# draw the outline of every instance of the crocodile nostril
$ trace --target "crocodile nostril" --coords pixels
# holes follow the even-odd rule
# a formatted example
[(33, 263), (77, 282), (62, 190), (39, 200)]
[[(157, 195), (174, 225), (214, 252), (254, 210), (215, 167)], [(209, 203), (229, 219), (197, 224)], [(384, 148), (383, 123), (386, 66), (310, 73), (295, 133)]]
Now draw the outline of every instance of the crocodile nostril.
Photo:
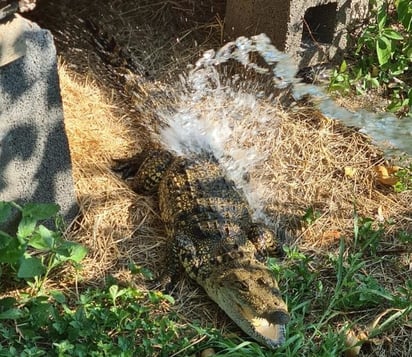
[(279, 324), (283, 325), (288, 323), (290, 320), (290, 316), (288, 312), (284, 310), (276, 310), (274, 311), (263, 315), (269, 321), (274, 324)]

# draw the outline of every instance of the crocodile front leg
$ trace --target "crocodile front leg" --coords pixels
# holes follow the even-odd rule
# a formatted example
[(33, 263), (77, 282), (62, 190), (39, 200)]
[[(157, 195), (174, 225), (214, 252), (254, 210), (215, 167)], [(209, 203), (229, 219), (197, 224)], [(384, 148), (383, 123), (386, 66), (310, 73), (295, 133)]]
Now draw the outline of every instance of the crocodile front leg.
[(178, 259), (181, 266), (189, 276), (192, 280), (197, 280), (198, 273), (202, 263), (202, 259), (198, 254), (197, 249), (194, 243), (190, 237), (185, 234), (176, 234), (174, 242), (174, 254)]
[(171, 251), (166, 260), (166, 266), (159, 279), (160, 285), (168, 292), (172, 291), (174, 287), (177, 283), (181, 275), (183, 270), (188, 274), (190, 278), (196, 280), (197, 275), (201, 260), (198, 256), (196, 248), (192, 240), (186, 234), (176, 234), (171, 245)]
[(124, 159), (118, 159), (114, 160), (116, 164), (113, 168), (114, 171), (119, 172), (122, 176), (122, 178), (126, 180), (134, 191), (143, 195), (152, 195), (156, 193), (160, 182), (168, 168), (174, 159), (173, 155), (169, 152), (165, 150), (155, 150), (150, 150), (144, 151), (130, 158)]

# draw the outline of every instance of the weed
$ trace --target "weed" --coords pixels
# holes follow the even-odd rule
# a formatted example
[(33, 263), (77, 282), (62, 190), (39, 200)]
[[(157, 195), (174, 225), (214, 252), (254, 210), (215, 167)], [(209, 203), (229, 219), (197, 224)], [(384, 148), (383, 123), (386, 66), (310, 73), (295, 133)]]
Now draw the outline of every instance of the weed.
[(321, 217), (321, 213), (313, 208), (314, 207), (309, 207), (306, 211), (302, 219), (306, 224), (310, 225), (314, 223), (315, 221)]
[(15, 310), (15, 314), (7, 316), (3, 315), (3, 323), (0, 329), (1, 340), (7, 338), (7, 344), (0, 344), (0, 356), (27, 355), (29, 349), (37, 356), (169, 356), (182, 349), (188, 354), (199, 351), (199, 334), (214, 338), (219, 335), (214, 331), (202, 329), (189, 325), (178, 324), (178, 317), (171, 309), (173, 298), (158, 292), (146, 292), (129, 287), (121, 288), (114, 284), (102, 290), (86, 290), (78, 298), (74, 306), (70, 306), (61, 292), (53, 292), (48, 296), (37, 296), (22, 303), (10, 298), (0, 300), (0, 307), (7, 305), (8, 311)]
[(408, 167), (402, 168), (395, 173), (395, 175), (398, 179), (398, 180), (394, 186), (395, 193), (396, 192), (403, 192), (408, 190), (412, 190), (412, 165), (411, 163)]
[(378, 224), (377, 227), (374, 227), (374, 221), (369, 218), (363, 218), (359, 217), (355, 209), (354, 216), (354, 248), (364, 255), (376, 255), (377, 250), (384, 233), (384, 228), (383, 224)]
[(38, 223), (38, 221), (50, 219), (52, 218), (57, 219), (57, 214), (59, 210), (59, 206), (54, 204), (27, 204), (22, 207), (13, 202), (6, 202), (2, 201), (0, 204), (0, 223), (7, 221), (15, 208), (21, 213), (21, 218), (15, 236), (13, 236), (0, 230), (0, 262), (2, 270), (7, 269), (10, 271), (7, 276), (7, 279), (13, 278), (22, 279), (28, 282), (36, 291), (40, 291), (50, 272), (63, 263), (69, 261), (77, 265), (85, 256), (87, 252), (83, 246), (77, 243), (65, 240), (59, 230), (53, 231)]
[(343, 60), (339, 68), (340, 69), (335, 69), (333, 70), (329, 85), (329, 90), (332, 91), (337, 91), (342, 94), (349, 94), (351, 91), (351, 87), (353, 83), (353, 80), (352, 80), (348, 71), (347, 62)]
[(339, 69), (334, 71), (328, 88), (333, 91), (337, 90), (346, 95), (354, 89), (357, 94), (364, 94), (367, 89), (382, 87), (389, 94), (390, 102), (387, 110), (405, 115), (412, 110), (412, 88), (410, 84), (412, 53), (412, 0), (397, 0), (391, 7), (388, 1), (379, 2), (371, 1), (371, 8), (372, 20), (357, 40), (354, 60), (355, 65), (351, 71), (344, 60)]

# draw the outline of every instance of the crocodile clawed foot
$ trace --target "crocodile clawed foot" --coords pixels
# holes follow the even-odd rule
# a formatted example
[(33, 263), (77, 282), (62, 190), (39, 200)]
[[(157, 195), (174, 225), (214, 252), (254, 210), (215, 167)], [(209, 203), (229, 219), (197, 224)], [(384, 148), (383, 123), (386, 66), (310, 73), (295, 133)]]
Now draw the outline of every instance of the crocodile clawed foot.
[(174, 292), (176, 284), (176, 281), (175, 281), (171, 278), (169, 274), (161, 274), (156, 280), (151, 287), (151, 289), (155, 290), (159, 290), (166, 294), (170, 295)]
[(173, 295), (173, 294), (175, 290), (175, 285), (171, 282), (167, 284), (166, 284), (164, 288), (164, 293), (169, 295)]
[(141, 164), (142, 160), (139, 154), (135, 156), (130, 158), (117, 159), (113, 159), (114, 163), (114, 164), (111, 168), (113, 171), (119, 173), (124, 180), (134, 177), (138, 170)]

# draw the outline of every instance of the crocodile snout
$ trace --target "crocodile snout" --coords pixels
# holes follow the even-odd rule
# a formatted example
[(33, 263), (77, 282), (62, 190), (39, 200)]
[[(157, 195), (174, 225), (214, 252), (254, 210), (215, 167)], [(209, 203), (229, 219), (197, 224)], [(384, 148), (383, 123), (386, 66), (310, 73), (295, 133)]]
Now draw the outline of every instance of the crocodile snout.
[(275, 311), (273, 311), (265, 314), (262, 316), (273, 324), (282, 325), (283, 325), (287, 324), (290, 320), (290, 316), (287, 310), (277, 310)]

